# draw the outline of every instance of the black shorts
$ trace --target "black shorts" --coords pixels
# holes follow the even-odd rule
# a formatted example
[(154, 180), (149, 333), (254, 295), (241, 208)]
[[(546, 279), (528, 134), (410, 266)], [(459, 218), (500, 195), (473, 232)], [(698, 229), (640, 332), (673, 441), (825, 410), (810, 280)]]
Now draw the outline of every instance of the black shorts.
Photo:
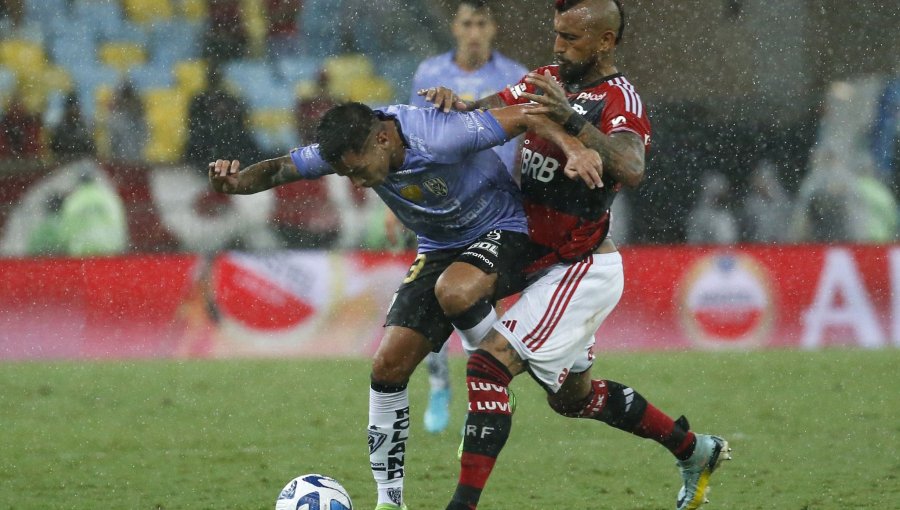
[(525, 251), (528, 241), (528, 234), (502, 230), (494, 230), (487, 233), (466, 248), (433, 251), (419, 254), (410, 268), (405, 279), (395, 294), (386, 318), (385, 326), (400, 326), (410, 328), (424, 335), (431, 342), (433, 351), (439, 351), (453, 330), (453, 326), (443, 313), (434, 292), (437, 279), (450, 264), (457, 261), (471, 264), (488, 274), (498, 274), (493, 301), (522, 290), (524, 281), (523, 272), (526, 260)]

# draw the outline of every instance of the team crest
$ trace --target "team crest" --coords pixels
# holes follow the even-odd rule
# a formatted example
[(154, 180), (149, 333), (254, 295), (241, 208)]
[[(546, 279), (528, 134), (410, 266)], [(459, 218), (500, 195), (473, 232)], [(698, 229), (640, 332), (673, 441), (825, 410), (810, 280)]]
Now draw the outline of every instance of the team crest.
[(429, 179), (423, 183), (428, 190), (435, 195), (440, 197), (444, 197), (448, 195), (449, 189), (446, 183), (442, 178), (438, 177), (438, 178)]
[(405, 186), (399, 190), (399, 194), (406, 199), (413, 202), (421, 202), (423, 198), (423, 192), (421, 188), (417, 185), (409, 185)]
[(380, 447), (385, 441), (387, 437), (387, 434), (383, 433), (370, 429), (368, 431), (368, 440), (370, 455)]

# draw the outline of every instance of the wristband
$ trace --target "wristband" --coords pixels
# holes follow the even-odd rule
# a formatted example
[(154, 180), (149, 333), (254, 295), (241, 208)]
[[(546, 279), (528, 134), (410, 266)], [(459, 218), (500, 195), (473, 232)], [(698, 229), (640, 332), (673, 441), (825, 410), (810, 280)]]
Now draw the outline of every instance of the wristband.
[(566, 121), (563, 125), (564, 131), (569, 134), (573, 136), (577, 136), (587, 122), (581, 115), (574, 111), (573, 111)]

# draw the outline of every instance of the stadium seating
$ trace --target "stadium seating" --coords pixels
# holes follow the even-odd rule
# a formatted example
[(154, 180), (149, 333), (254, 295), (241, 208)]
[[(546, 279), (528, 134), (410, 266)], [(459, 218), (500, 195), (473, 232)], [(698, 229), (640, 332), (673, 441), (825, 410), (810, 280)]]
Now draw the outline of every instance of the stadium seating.
[(173, 18), (174, 10), (170, 0), (124, 0), (123, 2), (126, 15), (132, 21), (140, 25), (147, 25), (162, 20)]
[(171, 88), (147, 90), (143, 96), (150, 136), (144, 155), (147, 161), (155, 163), (174, 163), (180, 160), (186, 140), (187, 128), (187, 111), (189, 98), (176, 89)]
[(254, 139), (264, 153), (270, 154), (277, 153), (286, 153), (292, 148), (296, 146), (299, 138), (296, 128), (292, 110), (281, 108), (271, 108), (269, 109), (258, 109), (251, 112), (250, 119)]
[(188, 97), (192, 97), (206, 88), (207, 76), (207, 63), (201, 59), (195, 59), (193, 60), (186, 60), (176, 63), (173, 72), (177, 88)]
[(39, 44), (31, 41), (16, 39), (11, 39), (0, 42), (0, 63), (15, 74), (19, 79), (28, 76), (36, 74), (41, 72), (47, 64), (48, 60), (44, 53), (43, 47)]
[[(41, 27), (42, 39), (0, 39), (0, 109), (16, 89), (21, 90), (27, 107), (43, 111), (44, 121), (53, 126), (60, 119), (66, 95), (73, 90), (79, 98), (85, 118), (96, 126), (97, 143), (101, 149), (108, 98), (124, 79), (129, 79), (144, 97), (152, 137), (146, 151), (151, 161), (168, 162), (179, 158), (185, 141), (186, 110), (189, 99), (206, 88), (207, 63), (201, 59), (201, 41), (207, 24), (208, 0), (23, 0), (26, 20)], [(379, 104), (390, 102), (398, 89), (394, 62), (373, 61), (360, 53), (323, 59), (306, 55), (292, 55), (274, 60), (247, 58), (227, 63), (223, 70), (226, 85), (247, 102), (255, 138), (265, 150), (287, 150), (297, 141), (293, 113), (299, 93), (313, 90), (321, 69), (329, 72), (330, 93), (340, 98)], [(241, 0), (253, 54), (263, 56), (266, 28), (264, 0)]]
[(142, 46), (134, 43), (112, 42), (108, 42), (101, 45), (98, 49), (98, 56), (102, 64), (123, 73), (141, 65), (147, 60), (146, 54)]

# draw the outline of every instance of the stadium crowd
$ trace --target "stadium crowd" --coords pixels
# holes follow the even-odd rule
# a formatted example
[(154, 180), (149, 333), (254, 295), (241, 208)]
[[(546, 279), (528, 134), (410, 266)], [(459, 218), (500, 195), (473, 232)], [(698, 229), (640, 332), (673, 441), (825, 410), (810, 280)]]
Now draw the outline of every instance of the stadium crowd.
[[(438, 3), (425, 1), (293, 0), (0, 0), (0, 177), (89, 158), (107, 165), (204, 167), (211, 155), (228, 146), (231, 156), (249, 161), (278, 154), (311, 140), (314, 119), (332, 105), (349, 99), (375, 105), (406, 101), (417, 63), (452, 46), (447, 27), (448, 14)], [(876, 116), (849, 135), (827, 121), (847, 101), (845, 88), (832, 87), (826, 113), (813, 112), (788, 130), (712, 119), (707, 104), (651, 103), (657, 127), (648, 163), (649, 179), (640, 189), (623, 194), (617, 205), (613, 235), (623, 243), (684, 242), (722, 244), (741, 242), (892, 242), (899, 227), (896, 198), (898, 83), (890, 80), (870, 92)], [(267, 247), (386, 246), (383, 234), (362, 242), (362, 232), (348, 237), (341, 229), (351, 228), (332, 211), (318, 218), (316, 211), (362, 203), (365, 199), (357, 192), (309, 185), (278, 195), (303, 210), (280, 209), (271, 220), (279, 240)], [(830, 131), (857, 140), (858, 151), (826, 142)], [(363, 217), (364, 231), (382, 228), (377, 217)], [(188, 249), (184, 243), (168, 243), (159, 249)], [(130, 215), (133, 197), (124, 197)], [(219, 207), (212, 198), (201, 206)]]

